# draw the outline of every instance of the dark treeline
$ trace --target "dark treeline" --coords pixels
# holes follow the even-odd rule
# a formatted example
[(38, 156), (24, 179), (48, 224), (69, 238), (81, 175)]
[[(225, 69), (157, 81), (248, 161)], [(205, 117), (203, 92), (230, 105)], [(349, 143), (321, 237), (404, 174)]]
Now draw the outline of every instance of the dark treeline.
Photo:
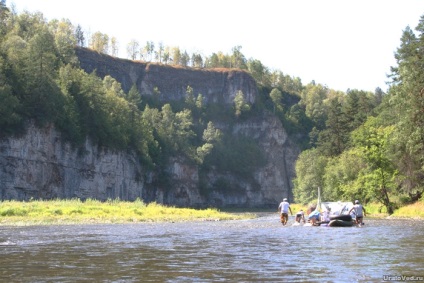
[(223, 129), (216, 129), (214, 122), (225, 123), (229, 128), (238, 121), (269, 112), (279, 117), (287, 131), (301, 146), (303, 151), (297, 162), (294, 195), (297, 202), (308, 203), (316, 198), (317, 187), (321, 187), (324, 200), (347, 200), (360, 199), (364, 202), (379, 201), (390, 213), (399, 205), (420, 199), (424, 188), (424, 99), (423, 94), (424, 78), (422, 53), (424, 48), (423, 17), (414, 31), (407, 27), (402, 36), (400, 46), (395, 55), (398, 66), (392, 68), (391, 83), (387, 94), (378, 88), (373, 92), (351, 89), (341, 92), (314, 82), (303, 85), (300, 79), (287, 75), (280, 71), (271, 71), (258, 60), (245, 58), (239, 46), (233, 48), (232, 54), (214, 53), (207, 58), (198, 54), (189, 55), (178, 48), (171, 48), (149, 42), (143, 47), (135, 40), (126, 46), (129, 58), (191, 67), (212, 68), (238, 68), (247, 70), (258, 83), (259, 95), (255, 104), (250, 105), (244, 101), (243, 93), (238, 93), (232, 107), (203, 103), (203, 94), (195, 94), (188, 85), (185, 100), (164, 104), (144, 96), (134, 87), (126, 94), (119, 83), (109, 75), (102, 80), (94, 74), (88, 74), (79, 68), (74, 49), (76, 45), (87, 46), (97, 51), (117, 56), (117, 40), (99, 32), (92, 35), (87, 45), (81, 26), (74, 27), (67, 19), (46, 21), (41, 13), (15, 13), (0, 0), (0, 136), (20, 134), (29, 120), (41, 126), (52, 122), (75, 147), (82, 146), (87, 137), (97, 144), (119, 150), (135, 151), (144, 165), (160, 169), (171, 156), (183, 156), (197, 164), (203, 173), (212, 167), (238, 175), (249, 176), (264, 162), (261, 148), (248, 137), (232, 136)]

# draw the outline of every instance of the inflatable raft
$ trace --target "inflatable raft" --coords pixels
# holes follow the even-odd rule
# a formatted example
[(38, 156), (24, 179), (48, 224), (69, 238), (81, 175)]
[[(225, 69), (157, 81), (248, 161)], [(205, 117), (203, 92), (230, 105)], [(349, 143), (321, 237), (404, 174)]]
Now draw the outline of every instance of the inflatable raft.
[(330, 227), (351, 227), (355, 224), (354, 223), (351, 219), (351, 221), (347, 221), (335, 219), (336, 220), (331, 220), (328, 225)]

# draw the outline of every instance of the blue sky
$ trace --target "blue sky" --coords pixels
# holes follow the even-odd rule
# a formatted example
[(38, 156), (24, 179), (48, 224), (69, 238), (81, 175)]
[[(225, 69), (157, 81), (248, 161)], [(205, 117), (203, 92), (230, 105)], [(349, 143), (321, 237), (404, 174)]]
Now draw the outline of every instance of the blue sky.
[(18, 12), (25, 10), (32, 12), (41, 11), (48, 20), (67, 18), (75, 25), (80, 24), (87, 34), (99, 31), (117, 38), (120, 45), (120, 56), (126, 58), (126, 46), (133, 38), (144, 45), (147, 40), (170, 46), (177, 46), (190, 52), (198, 52), (206, 56), (219, 51), (229, 54), (234, 46), (242, 46), (241, 52), (248, 58), (259, 59), (266, 67), (279, 70), (291, 76), (300, 77), (304, 85), (314, 80), (333, 89), (345, 91), (349, 88), (374, 91), (377, 86), (386, 91), (387, 75), (395, 64), (394, 53), (399, 45), (402, 32), (408, 24), (413, 30), (424, 13), (424, 1), (420, 0), (280, 0), (245, 1), (239, 0), (174, 0), (148, 1), (122, 0), (116, 1), (84, 0), (5, 0), (8, 6), (14, 4)]

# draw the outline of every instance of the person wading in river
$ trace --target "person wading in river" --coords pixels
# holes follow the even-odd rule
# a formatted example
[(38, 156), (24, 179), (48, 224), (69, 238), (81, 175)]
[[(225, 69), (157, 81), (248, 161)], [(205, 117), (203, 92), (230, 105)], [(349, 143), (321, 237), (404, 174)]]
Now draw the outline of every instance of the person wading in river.
[(279, 205), (278, 210), (280, 213), (281, 219), (281, 223), (284, 225), (286, 225), (288, 220), (288, 211), (290, 210), (291, 215), (293, 215), (292, 210), (291, 211), (290, 205), (287, 200), (287, 198), (284, 198), (282, 202)]
[(299, 224), (302, 219), (304, 224), (305, 222), (304, 211), (301, 209), (300, 211), (296, 213), (295, 219), (296, 223), (297, 221)]
[(364, 207), (360, 204), (358, 200), (355, 200), (355, 202), (354, 206), (350, 209), (348, 214), (350, 214), (353, 210), (354, 212), (356, 217), (355, 219), (356, 225), (360, 225), (359, 226), (363, 225), (363, 217), (366, 216), (366, 212)]

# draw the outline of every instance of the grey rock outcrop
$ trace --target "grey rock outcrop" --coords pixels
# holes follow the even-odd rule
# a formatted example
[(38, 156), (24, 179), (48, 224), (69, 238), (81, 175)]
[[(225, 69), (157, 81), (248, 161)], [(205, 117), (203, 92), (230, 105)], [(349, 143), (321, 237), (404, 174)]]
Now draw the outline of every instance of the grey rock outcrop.
[(93, 198), (102, 200), (118, 198), (128, 200), (134, 200), (142, 197), (144, 181), (142, 177), (142, 170), (135, 156), (122, 152), (113, 152), (92, 144), (87, 140), (82, 152), (72, 148), (69, 144), (63, 143), (59, 133), (51, 126), (40, 129), (32, 124), (28, 126), (26, 134), (21, 137), (13, 137), (0, 141), (0, 199), (8, 199), (27, 200), (33, 198), (37, 199), (72, 198)]
[(108, 55), (102, 54), (83, 48), (77, 48), (76, 53), (80, 62), (80, 66), (88, 73), (95, 71), (98, 76), (103, 77), (109, 75), (120, 82), (124, 91), (127, 93), (134, 84), (142, 95), (154, 95), (156, 87), (160, 93), (160, 99), (164, 101), (177, 100), (184, 98), (186, 94), (187, 87), (190, 86), (193, 90), (193, 95), (202, 94), (206, 103), (213, 102), (217, 103), (232, 104), (236, 94), (239, 90), (243, 92), (245, 101), (254, 104), (256, 99), (257, 93), (256, 82), (248, 73), (242, 70), (232, 69), (204, 69), (186, 68), (121, 59), (114, 58)]

